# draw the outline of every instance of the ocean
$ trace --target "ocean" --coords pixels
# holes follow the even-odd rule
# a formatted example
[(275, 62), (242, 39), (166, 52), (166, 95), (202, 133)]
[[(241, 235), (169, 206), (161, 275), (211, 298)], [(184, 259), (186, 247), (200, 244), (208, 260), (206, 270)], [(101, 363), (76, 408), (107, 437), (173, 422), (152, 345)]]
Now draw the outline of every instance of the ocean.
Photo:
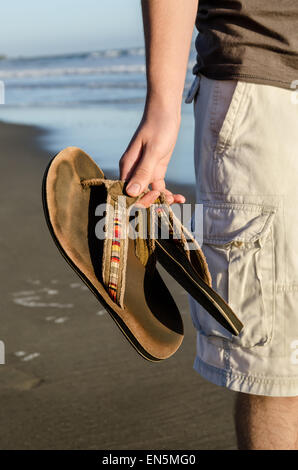
[[(51, 155), (55, 155), (58, 151), (70, 145), (78, 146), (91, 155), (104, 171), (114, 174), (118, 174), (118, 163), (140, 121), (144, 107), (146, 91), (144, 47), (122, 49), (112, 49), (81, 53), (41, 57), (21, 58), (8, 58), (0, 60), (0, 78), (5, 84), (5, 103), (0, 106), (0, 120), (17, 123), (33, 124), (48, 130), (42, 138), (42, 144)], [(183, 103), (181, 127), (178, 138), (167, 173), (167, 180), (183, 183), (194, 184), (193, 153), (194, 130), (193, 113), (193, 105)], [(195, 62), (195, 49), (193, 44), (190, 54), (184, 92), (184, 97), (193, 79), (192, 68)]]

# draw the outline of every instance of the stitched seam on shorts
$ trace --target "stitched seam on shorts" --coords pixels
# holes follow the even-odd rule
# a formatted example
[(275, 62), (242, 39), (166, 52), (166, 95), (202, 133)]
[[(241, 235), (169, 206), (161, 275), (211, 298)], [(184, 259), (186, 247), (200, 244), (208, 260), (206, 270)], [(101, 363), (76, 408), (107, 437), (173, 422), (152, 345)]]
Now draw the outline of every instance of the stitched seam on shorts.
[[(272, 306), (271, 311), (267, 312), (267, 315), (266, 312), (266, 307), (264, 304), (265, 314), (265, 323), (267, 319), (269, 323), (270, 317), (271, 315), (271, 320), (270, 329), (268, 332), (268, 336), (266, 342), (265, 340), (264, 346), (268, 345), (272, 340), (274, 332), (275, 318), (276, 295), (275, 292), (275, 256), (274, 258), (275, 253), (275, 249), (273, 229), (274, 228), (270, 227), (271, 249), (271, 267), (272, 279), (271, 288)], [(268, 330), (269, 328), (269, 324), (268, 325)], [(266, 324), (265, 327), (266, 329)]]
[(212, 136), (214, 140), (213, 151), (215, 150), (218, 136), (218, 133), (216, 127), (216, 121), (218, 105), (219, 94), (219, 90), (220, 82), (216, 81), (214, 83), (214, 89), (212, 99), (212, 103), (210, 113), (210, 128)]
[[(247, 197), (253, 196), (272, 197), (281, 197), (281, 194), (273, 193), (268, 194), (264, 193), (252, 193), (248, 194), (238, 193), (231, 193), (225, 194), (227, 193), (220, 193), (219, 195), (217, 191), (206, 191), (200, 190), (200, 194), (203, 195), (207, 195), (212, 194), (210, 195), (216, 194), (218, 197), (224, 199), (222, 200), (226, 200), (227, 196), (232, 197), (244, 197), (249, 196)], [(205, 200), (208, 201), (208, 199)]]
[(240, 82), (238, 81), (235, 89), (229, 106), (224, 120), (221, 128), (219, 132), (214, 153), (214, 159), (218, 161), (222, 159), (225, 152), (228, 147), (231, 147), (231, 138), (234, 132), (238, 116), (241, 110), (245, 109), (243, 103), (246, 98), (247, 100), (247, 91), (249, 84), (245, 82)]
[(286, 383), (290, 381), (293, 382), (298, 382), (298, 376), (285, 376), (281, 377), (277, 376), (270, 376), (270, 377), (259, 375), (251, 375), (236, 373), (231, 370), (225, 370), (209, 364), (200, 359), (197, 355), (196, 360), (204, 367), (207, 369), (212, 370), (218, 374), (223, 375), (226, 377), (228, 376), (231, 378), (237, 378), (248, 381), (253, 382), (258, 382), (269, 383), (273, 381), (277, 381), (280, 383)]
[(284, 241), (285, 251), (284, 255), (285, 255), (284, 261), (285, 267), (285, 273), (284, 284), (287, 285), (288, 283), (288, 252), (289, 254), (288, 245), (287, 235), (288, 231), (288, 222), (286, 217), (285, 216), (284, 205), (283, 207), (283, 221), (284, 237)]
[[(219, 202), (221, 203), (206, 201), (203, 200), (203, 205), (209, 207), (215, 208), (219, 208), (223, 210), (229, 210), (233, 209), (245, 211), (258, 212), (262, 215), (265, 214), (269, 214), (272, 212), (276, 212), (276, 206), (271, 206), (269, 205), (265, 207), (263, 204), (243, 203), (237, 203), (229, 202), (225, 203)], [(259, 209), (262, 209), (261, 213)]]
[(217, 165), (216, 161), (214, 157), (217, 145), (220, 129), (218, 133), (215, 125), (218, 106), (219, 90), (220, 82), (215, 81), (214, 86), (213, 99), (211, 108), (210, 113), (210, 128), (212, 139), (211, 147), (213, 156), (213, 163), (211, 169), (212, 173), (211, 178), (213, 187), (216, 193), (218, 191), (217, 170)]
[(269, 378), (265, 376), (251, 375), (242, 374), (236, 373), (229, 371), (224, 372), (231, 377), (229, 378), (239, 378), (246, 381), (251, 382), (270, 383), (278, 381), (279, 383), (298, 382), (298, 376), (282, 376), (284, 377), (276, 376), (270, 376)]
[(237, 373), (235, 373), (231, 371), (225, 371), (226, 374), (230, 375), (230, 377), (235, 378), (241, 378), (241, 379), (253, 382), (257, 382), (270, 383), (273, 381), (277, 381), (280, 383), (286, 383), (290, 381), (297, 382), (298, 382), (298, 376), (282, 376), (284, 377), (276, 376), (270, 376), (270, 377), (255, 375), (249, 375)]
[[(216, 244), (218, 244), (218, 242), (222, 242), (220, 244), (224, 245), (228, 245), (234, 242), (236, 237), (236, 241), (242, 242), (246, 244), (253, 244), (253, 240), (249, 239), (243, 237), (237, 236), (232, 239), (231, 240), (226, 238), (220, 237), (217, 238), (215, 237), (210, 238), (209, 236), (203, 236), (203, 243), (206, 244), (212, 244), (213, 241)], [(261, 232), (256, 232), (251, 236), (254, 237), (260, 233)]]
[[(282, 264), (284, 268), (283, 275), (284, 282), (286, 285), (287, 281), (287, 262), (284, 262), (287, 260), (287, 256), (288, 248), (286, 241), (286, 228), (285, 219), (286, 221), (285, 212), (285, 199), (283, 195), (282, 204), (282, 231), (283, 249), (283, 256), (284, 254), (283, 262)], [(286, 334), (287, 326), (286, 315), (282, 315), (283, 321), (283, 328), (282, 332), (283, 336), (283, 350), (285, 356), (286, 354), (287, 347), (286, 340)], [(285, 308), (285, 295), (286, 294), (282, 295), (282, 302), (283, 312)]]
[(294, 284), (280, 284), (276, 286), (277, 292), (294, 292), (298, 291), (298, 284), (292, 283)]

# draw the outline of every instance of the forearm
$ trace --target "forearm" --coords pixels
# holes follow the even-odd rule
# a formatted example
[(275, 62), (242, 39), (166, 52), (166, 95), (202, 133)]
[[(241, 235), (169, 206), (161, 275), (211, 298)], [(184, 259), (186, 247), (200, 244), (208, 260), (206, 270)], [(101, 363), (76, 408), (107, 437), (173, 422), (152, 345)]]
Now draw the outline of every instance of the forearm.
[(142, 8), (146, 54), (147, 95), (146, 104), (146, 110), (158, 107), (162, 109), (166, 109), (178, 114), (180, 113), (185, 79), (191, 41), (198, 4), (198, 0), (142, 0)]

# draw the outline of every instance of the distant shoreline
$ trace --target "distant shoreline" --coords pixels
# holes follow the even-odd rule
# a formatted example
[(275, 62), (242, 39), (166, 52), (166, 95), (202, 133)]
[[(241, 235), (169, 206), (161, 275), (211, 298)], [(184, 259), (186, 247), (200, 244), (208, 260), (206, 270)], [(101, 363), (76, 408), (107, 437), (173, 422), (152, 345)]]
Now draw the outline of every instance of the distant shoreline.
[[(2, 142), (1, 147), (1, 155), (5, 154), (7, 150), (7, 145), (3, 144), (3, 140), (10, 136), (11, 141), (13, 141), (13, 133), (19, 140), (19, 136), (21, 136), (20, 142), (21, 142), (30, 148), (34, 148), (34, 159), (38, 153), (41, 157), (45, 157), (44, 161), (46, 166), (46, 159), (50, 160), (54, 155), (55, 152), (49, 152), (39, 139), (47, 134), (51, 132), (44, 127), (29, 124), (15, 123), (10, 123), (0, 119), (0, 137)], [(186, 203), (195, 203), (195, 185), (171, 180), (166, 180), (167, 186), (168, 189), (173, 192), (183, 194), (186, 198)], [(106, 168), (102, 168), (109, 178), (117, 179), (118, 177), (117, 172)], [(57, 149), (58, 152), (63, 149)], [(28, 162), (27, 168), (30, 167)], [(28, 158), (27, 154), (25, 158)], [(17, 157), (18, 161), (19, 157)]]
[[(110, 55), (114, 52), (116, 56), (122, 55), (122, 54), (126, 55), (128, 52), (135, 53), (139, 55), (145, 55), (145, 46), (143, 43), (140, 45), (134, 45), (126, 47), (117, 47), (105, 48), (94, 50), (90, 50), (66, 52), (59, 53), (55, 52), (49, 53), (42, 55), (38, 54), (34, 55), (21, 55), (17, 56), (4, 54), (0, 54), (0, 58), (9, 59), (22, 59), (26, 60), (47, 58), (49, 59), (54, 58), (58, 58), (78, 56), (86, 56), (94, 54), (103, 55), (101, 56)], [(195, 42), (193, 39), (190, 50), (195, 51)]]

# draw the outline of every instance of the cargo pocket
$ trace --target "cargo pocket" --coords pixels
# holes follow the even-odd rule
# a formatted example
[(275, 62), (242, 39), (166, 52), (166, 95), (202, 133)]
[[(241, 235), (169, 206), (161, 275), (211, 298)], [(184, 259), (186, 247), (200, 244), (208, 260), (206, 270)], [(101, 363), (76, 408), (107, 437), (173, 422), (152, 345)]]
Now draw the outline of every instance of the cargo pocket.
[(274, 314), (275, 296), (274, 238), (272, 225), (277, 207), (249, 204), (240, 204), (215, 202), (208, 202), (203, 205), (203, 240), (202, 249), (206, 257), (212, 279), (213, 288), (226, 300), (245, 326), (239, 336), (233, 336), (220, 325), (197, 303), (192, 313), (195, 325), (201, 333), (209, 337), (217, 337), (229, 340), (229, 345), (240, 345), (247, 348), (264, 345), (270, 341), (272, 335)]

